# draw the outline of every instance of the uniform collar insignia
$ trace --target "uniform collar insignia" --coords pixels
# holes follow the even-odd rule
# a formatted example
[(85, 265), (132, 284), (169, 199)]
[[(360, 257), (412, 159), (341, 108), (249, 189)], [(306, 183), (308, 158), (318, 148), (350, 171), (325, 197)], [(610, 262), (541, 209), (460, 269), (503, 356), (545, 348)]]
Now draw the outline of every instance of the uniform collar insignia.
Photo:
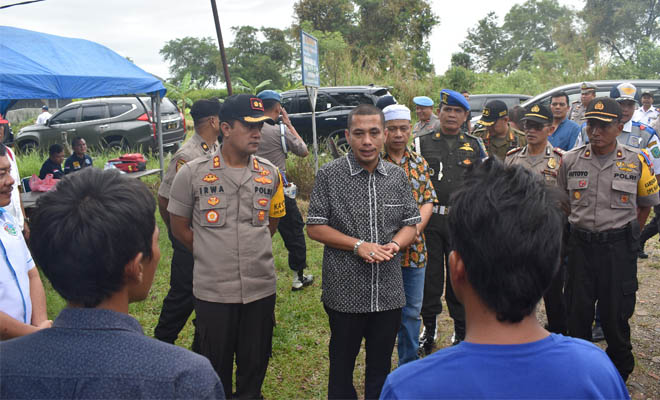
[(210, 151), (209, 150), (209, 146), (204, 142), (202, 142), (201, 145), (202, 149), (206, 152)]
[(617, 150), (617, 158), (622, 158), (623, 156), (622, 152), (621, 150)]
[(255, 171), (259, 171), (260, 169), (260, 165), (257, 159), (253, 156), (253, 160), (252, 158), (253, 164), (253, 170)]

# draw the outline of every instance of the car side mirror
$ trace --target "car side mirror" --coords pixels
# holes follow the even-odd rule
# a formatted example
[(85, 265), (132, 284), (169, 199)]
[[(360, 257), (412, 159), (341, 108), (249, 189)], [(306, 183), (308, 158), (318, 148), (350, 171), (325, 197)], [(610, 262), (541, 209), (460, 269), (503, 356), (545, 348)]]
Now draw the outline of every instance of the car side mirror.
[(46, 120), (45, 123), (46, 126), (50, 126), (51, 120), (50, 118)]

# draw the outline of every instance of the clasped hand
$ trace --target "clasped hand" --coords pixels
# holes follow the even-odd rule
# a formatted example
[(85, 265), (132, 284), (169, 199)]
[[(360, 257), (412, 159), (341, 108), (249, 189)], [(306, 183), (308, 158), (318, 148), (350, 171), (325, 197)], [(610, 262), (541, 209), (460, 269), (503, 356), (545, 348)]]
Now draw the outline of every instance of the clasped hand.
[(394, 243), (391, 242), (384, 245), (373, 243), (365, 242), (358, 247), (358, 255), (364, 260), (369, 263), (387, 261), (391, 259), (396, 255), (399, 250), (398, 246)]

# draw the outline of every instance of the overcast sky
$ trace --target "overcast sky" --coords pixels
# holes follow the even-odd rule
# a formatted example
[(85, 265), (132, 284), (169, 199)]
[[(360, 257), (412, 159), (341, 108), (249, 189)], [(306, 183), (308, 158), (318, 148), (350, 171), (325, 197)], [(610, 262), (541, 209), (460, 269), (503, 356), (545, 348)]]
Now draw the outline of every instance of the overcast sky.
[[(216, 36), (210, 0), (46, 0), (41, 2), (0, 9), (0, 24), (62, 36), (88, 39), (104, 45), (124, 56), (129, 57), (144, 70), (165, 78), (169, 77), (168, 67), (158, 52), (168, 40), (189, 36), (197, 37)], [(459, 45), (465, 38), (468, 30), (489, 12), (494, 10), (501, 19), (512, 6), (524, 2), (512, 0), (471, 0), (463, 1), (431, 0), (433, 11), (440, 17), (440, 23), (434, 30), (431, 37), (431, 58), (438, 74), (444, 73), (450, 62), (451, 54), (460, 50)], [(287, 28), (293, 21), (293, 5), (296, 0), (216, 0), (225, 46), (229, 46), (233, 39), (230, 26), (245, 25)], [(559, 0), (561, 4), (582, 7), (582, 1)], [(17, 3), (22, 0), (0, 0), (0, 6)]]

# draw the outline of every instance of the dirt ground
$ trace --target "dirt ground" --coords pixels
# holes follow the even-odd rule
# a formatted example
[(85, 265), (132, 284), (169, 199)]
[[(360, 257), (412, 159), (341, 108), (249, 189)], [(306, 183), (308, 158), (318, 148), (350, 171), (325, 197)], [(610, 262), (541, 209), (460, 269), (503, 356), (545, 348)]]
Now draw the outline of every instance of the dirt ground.
[[(635, 369), (626, 382), (632, 399), (660, 399), (660, 244), (653, 237), (646, 245), (646, 251), (650, 258), (638, 261), (638, 274), (639, 288), (637, 294), (637, 301), (634, 314), (630, 321), (633, 351), (635, 358)], [(453, 333), (453, 322), (443, 307), (443, 313), (439, 316), (438, 327), (439, 331), (437, 340), (438, 348), (449, 346), (450, 340)], [(538, 317), (543, 325), (546, 321), (544, 306), (540, 304), (539, 308)], [(605, 340), (596, 344), (604, 350), (606, 346)]]

